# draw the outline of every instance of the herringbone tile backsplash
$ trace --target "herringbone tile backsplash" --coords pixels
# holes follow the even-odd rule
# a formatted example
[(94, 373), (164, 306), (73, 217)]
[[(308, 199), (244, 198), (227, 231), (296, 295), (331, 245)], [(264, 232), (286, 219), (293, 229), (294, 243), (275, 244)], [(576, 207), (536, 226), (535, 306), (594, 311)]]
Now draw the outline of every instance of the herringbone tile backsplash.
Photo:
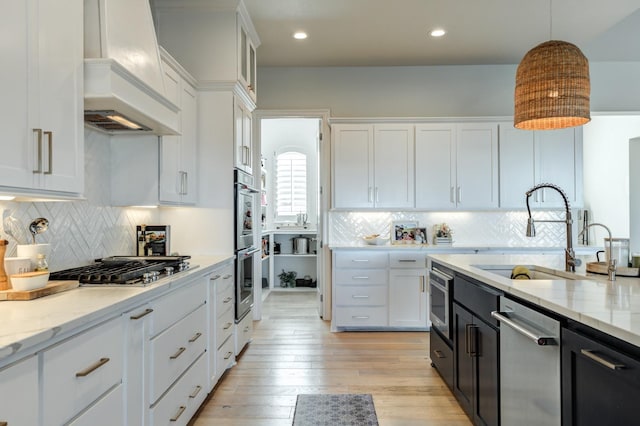
[[(21, 243), (31, 243), (31, 235), (27, 229), (30, 222), (35, 218), (46, 217), (50, 223), (48, 231), (36, 237), (38, 243), (51, 243), (51, 251), (49, 265), (51, 270), (58, 270), (87, 264), (98, 258), (114, 255), (135, 255), (135, 226), (142, 223), (153, 224), (157, 219), (157, 210), (110, 207), (110, 148), (108, 136), (93, 131), (85, 130), (85, 167), (92, 172), (85, 175), (85, 195), (87, 199), (82, 201), (56, 202), (0, 202), (3, 216), (9, 214), (21, 222), (21, 227), (24, 231), (21, 236)], [(6, 256), (15, 256), (17, 242), (1, 230), (2, 238), (10, 240)]]

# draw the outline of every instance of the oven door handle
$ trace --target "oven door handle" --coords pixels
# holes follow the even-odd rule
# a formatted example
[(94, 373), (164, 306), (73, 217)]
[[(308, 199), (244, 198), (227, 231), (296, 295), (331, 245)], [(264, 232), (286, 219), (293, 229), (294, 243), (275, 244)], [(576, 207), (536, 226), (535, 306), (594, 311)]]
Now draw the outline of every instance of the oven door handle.
[(261, 250), (259, 248), (255, 248), (250, 250), (245, 253), (242, 254), (243, 257), (248, 257)]

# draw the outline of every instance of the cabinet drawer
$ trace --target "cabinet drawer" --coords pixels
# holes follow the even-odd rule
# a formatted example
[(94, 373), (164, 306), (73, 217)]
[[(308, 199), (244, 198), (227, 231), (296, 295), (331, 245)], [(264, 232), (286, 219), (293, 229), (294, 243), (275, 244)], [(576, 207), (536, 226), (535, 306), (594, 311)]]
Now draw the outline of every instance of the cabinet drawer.
[(422, 253), (412, 253), (409, 252), (405, 253), (389, 253), (389, 263), (391, 268), (410, 268), (415, 269), (419, 268), (424, 269), (426, 268), (426, 254)]
[(36, 425), (38, 421), (39, 393), (38, 392), (38, 359), (36, 355), (21, 361), (4, 369), (0, 370), (0, 396), (0, 423), (5, 422), (9, 425)]
[(336, 291), (335, 300), (337, 306), (386, 306), (387, 302), (387, 286), (382, 285), (373, 285), (369, 286), (365, 285), (358, 285), (346, 286), (338, 285), (335, 287)]
[(453, 366), (453, 350), (449, 347), (441, 336), (436, 331), (432, 330), (430, 333), (430, 356), (433, 365), (438, 371), (444, 381), (451, 390), (453, 386), (454, 367)]
[(150, 382), (150, 402), (155, 402), (166, 390), (206, 348), (207, 337), (206, 332), (206, 305), (202, 304), (199, 308), (153, 339), (150, 346), (152, 364)]
[(234, 345), (235, 341), (234, 338), (229, 338), (224, 342), (222, 346), (218, 349), (216, 357), (216, 376), (219, 377), (223, 374), (225, 370), (233, 366), (235, 362), (234, 351)]
[(386, 269), (335, 269), (335, 279), (337, 285), (348, 284), (386, 284), (388, 281), (388, 273)]
[(363, 251), (356, 252), (341, 252), (335, 254), (335, 268), (386, 268), (388, 265), (388, 254), (385, 252)]
[(234, 281), (233, 278), (233, 263), (213, 272), (211, 280), (214, 284), (215, 288), (215, 292), (220, 292), (224, 291), (229, 287), (233, 288)]
[(235, 340), (236, 340), (235, 354), (238, 355), (246, 345), (251, 339), (252, 334), (253, 330), (253, 317), (251, 311), (236, 326)]
[(379, 307), (336, 307), (335, 312), (336, 323), (338, 327), (382, 327), (388, 325), (388, 314), (386, 305)]
[(151, 322), (150, 336), (154, 336), (160, 333), (197, 308), (206, 301), (206, 285), (200, 285), (200, 282), (192, 282), (185, 287), (181, 288), (170, 294), (150, 302), (151, 307), (155, 313)]
[(231, 308), (233, 308), (234, 302), (234, 286), (225, 286), (226, 288), (221, 292), (217, 292), (215, 297), (216, 311), (216, 316), (219, 317)]
[(215, 323), (216, 333), (216, 345), (218, 349), (226, 339), (233, 334), (235, 322), (234, 321), (234, 313), (233, 309), (227, 309), (226, 313), (218, 318)]
[(206, 389), (206, 356), (201, 355), (198, 359), (179, 380), (171, 388), (151, 409), (150, 424), (157, 426), (167, 425), (168, 426), (186, 425), (190, 419), (195, 413), (204, 400), (207, 394)]
[(43, 370), (42, 374), (43, 396), (43, 415), (49, 424), (62, 424), (87, 407), (113, 386), (122, 382), (123, 372), (123, 362), (124, 322), (120, 317), (80, 334), (49, 350), (43, 351)]
[(73, 426), (111, 426), (123, 423), (124, 410), (123, 397), (123, 385), (121, 384), (110, 391), (88, 410), (68, 425)]
[(491, 317), (491, 311), (495, 311), (499, 310), (499, 298), (501, 293), (478, 283), (473, 282), (457, 274), (454, 279), (454, 300), (467, 308), (476, 316), (484, 321), (497, 327), (499, 326), (498, 321)]

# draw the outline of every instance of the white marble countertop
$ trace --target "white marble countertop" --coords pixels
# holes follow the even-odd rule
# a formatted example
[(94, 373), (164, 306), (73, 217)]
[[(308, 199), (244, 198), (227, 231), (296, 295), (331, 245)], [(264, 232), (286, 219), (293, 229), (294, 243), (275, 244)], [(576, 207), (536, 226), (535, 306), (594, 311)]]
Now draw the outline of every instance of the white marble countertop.
[[(470, 277), (486, 283), (496, 288), (542, 307), (616, 337), (640, 347), (640, 278), (634, 278), (618, 276), (614, 282), (608, 281), (606, 275), (586, 273), (583, 258), (583, 266), (579, 268), (576, 274), (579, 279), (529, 280), (511, 280), (478, 267), (478, 265), (523, 265), (527, 266), (539, 265), (564, 273), (564, 255), (496, 255), (432, 254), (430, 258)], [(589, 261), (594, 261), (590, 256)]]
[[(487, 252), (522, 253), (564, 253), (564, 247), (544, 247), (522, 246), (492, 245), (461, 245), (457, 244), (449, 245), (417, 244), (391, 244), (388, 242), (381, 245), (373, 245), (367, 244), (363, 241), (358, 241), (348, 244), (329, 244), (329, 248), (333, 250), (348, 250), (359, 249), (382, 250), (404, 250), (423, 251), (429, 253), (446, 253), (465, 252), (474, 253)], [(599, 246), (575, 246), (574, 250), (576, 254), (593, 255), (594, 257), (597, 251), (605, 249)]]
[(185, 283), (185, 279), (204, 276), (212, 271), (215, 267), (233, 259), (233, 255), (220, 255), (218, 256), (193, 256), (190, 260), (191, 266), (189, 270), (164, 278), (144, 287), (105, 286), (101, 287), (82, 287), (27, 301), (0, 301), (0, 367), (15, 358), (32, 353), (47, 345), (55, 339), (81, 327), (85, 327), (143, 303)]

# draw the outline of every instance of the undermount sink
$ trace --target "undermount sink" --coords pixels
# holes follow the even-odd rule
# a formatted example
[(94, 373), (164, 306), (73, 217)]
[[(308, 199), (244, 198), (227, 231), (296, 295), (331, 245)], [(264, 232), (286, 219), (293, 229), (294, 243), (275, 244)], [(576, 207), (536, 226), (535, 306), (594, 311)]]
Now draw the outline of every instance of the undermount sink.
[[(586, 277), (577, 275), (570, 272), (559, 271), (544, 267), (535, 265), (521, 265), (527, 267), (529, 270), (530, 280), (574, 280), (589, 279)], [(487, 272), (498, 275), (502, 277), (510, 278), (512, 270), (515, 265), (471, 265)]]

